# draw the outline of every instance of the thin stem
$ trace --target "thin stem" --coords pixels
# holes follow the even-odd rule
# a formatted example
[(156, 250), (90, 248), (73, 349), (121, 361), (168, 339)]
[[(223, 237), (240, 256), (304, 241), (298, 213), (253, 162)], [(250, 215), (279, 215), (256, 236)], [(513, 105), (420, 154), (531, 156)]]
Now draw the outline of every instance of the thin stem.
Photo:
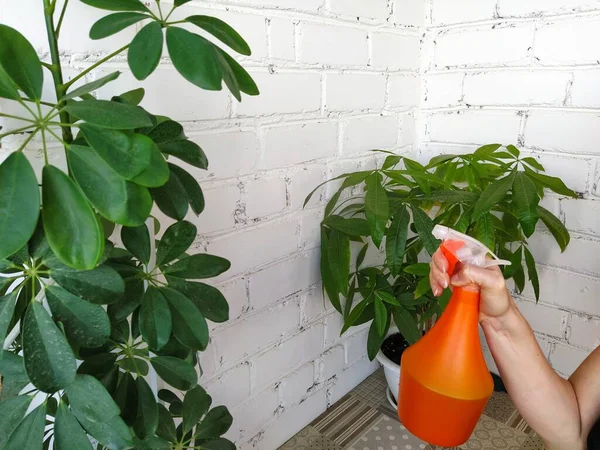
[(16, 129), (10, 131), (2, 134), (0, 134), (0, 139), (2, 139), (2, 138), (10, 135), (19, 133), (35, 127), (35, 125), (31, 124), (33, 125), (28, 125), (28, 126)]
[(156, 0), (156, 2), (158, 9), (161, 20), (165, 20), (163, 18), (163, 15), (160, 4), (160, 0)]
[(2, 117), (14, 119), (32, 123), (36, 124), (36, 121), (18, 116), (2, 113), (0, 113), (0, 117)]
[(18, 152), (19, 152), (23, 151), (28, 143), (32, 140), (35, 135), (39, 131), (39, 127), (37, 127), (30, 135), (21, 145), (17, 151)]
[(43, 149), (45, 165), (48, 165), (49, 163), (47, 153), (47, 146), (45, 133), (45, 129), (43, 127), (41, 131), (42, 137)]
[(63, 7), (60, 14), (58, 23), (56, 27), (56, 32), (55, 30), (56, 38), (58, 39), (63, 21), (66, 11), (69, 0), (65, 0)]
[[(32, 109), (22, 101), (19, 101), (19, 102), (24, 108), (28, 110), (28, 111), (33, 117), (37, 119), (38, 117)], [(39, 103), (35, 101), (33, 102), (37, 105), (35, 106), (39, 106)], [(41, 116), (41, 111), (40, 113), (40, 118)], [(38, 110), (39, 112), (39, 107)]]
[(69, 81), (64, 84), (65, 92), (72, 85), (77, 81), (82, 78), (96, 68), (102, 64), (116, 56), (120, 53), (128, 49), (130, 44), (128, 44), (108, 55), (89, 67)]
[(187, 22), (184, 20), (177, 20), (179, 21), (169, 22), (168, 21), (167, 25), (171, 25), (183, 23)]
[(62, 139), (55, 133), (49, 128), (47, 128), (47, 131), (54, 137), (62, 143), (65, 148), (69, 147), (70, 144), (66, 142)]
[[(56, 108), (57, 104), (52, 103), (43, 101), (35, 101), (27, 98), (21, 97), (21, 100), (25, 102), (36, 103), (38, 103), (42, 105), (50, 107), (54, 109)], [(41, 64), (46, 64), (44, 63), (43, 63)]]
[(75, 127), (79, 127), (79, 125), (77, 124), (68, 124), (59, 122), (55, 122), (51, 121), (46, 123), (49, 125), (62, 127), (66, 126)]
[(164, 19), (165, 23), (166, 22), (175, 10), (176, 9), (175, 5), (173, 5), (170, 11)]

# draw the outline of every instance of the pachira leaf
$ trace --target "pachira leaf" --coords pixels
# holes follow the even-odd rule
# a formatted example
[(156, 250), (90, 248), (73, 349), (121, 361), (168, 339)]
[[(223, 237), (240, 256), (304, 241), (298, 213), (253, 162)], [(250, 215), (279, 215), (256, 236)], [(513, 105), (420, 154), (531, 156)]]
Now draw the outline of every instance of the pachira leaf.
[(67, 450), (92, 450), (93, 448), (85, 432), (75, 417), (62, 399), (59, 403), (54, 424), (54, 436), (56, 448)]
[(221, 80), (222, 78), (216, 52), (216, 48), (211, 42), (200, 36), (178, 27), (168, 27), (166, 34), (166, 39), (168, 51), (174, 66), (179, 73), (187, 80), (193, 84), (203, 89), (210, 90), (221, 90)]
[(563, 253), (570, 241), (570, 235), (568, 231), (561, 221), (548, 210), (538, 205), (537, 210), (540, 217), (543, 222), (552, 234), (560, 248)]
[(185, 394), (183, 405), (183, 432), (186, 433), (191, 430), (208, 411), (212, 403), (212, 399), (201, 386), (196, 386)]
[(389, 322), (387, 314), (385, 318), (386, 320), (385, 327), (383, 331), (383, 336), (381, 335), (375, 320), (371, 323), (368, 334), (367, 343), (367, 354), (370, 360), (374, 360), (377, 354), (380, 350), (382, 344), (386, 334), (389, 329)]
[(348, 286), (350, 270), (350, 242), (347, 235), (335, 229), (329, 232), (327, 252), (329, 270), (336, 285), (336, 290), (346, 296), (348, 292)]
[(392, 223), (386, 233), (386, 263), (392, 274), (394, 275), (398, 274), (402, 265), (404, 258), (408, 233), (408, 227), (410, 219), (410, 215), (405, 205), (402, 205), (392, 218)]
[(226, 433), (233, 423), (233, 418), (225, 406), (217, 406), (209, 411), (201, 422), (197, 427), (194, 435), (195, 439), (217, 438)]
[(485, 159), (491, 156), (503, 145), (499, 144), (488, 144), (478, 148), (474, 153), (474, 157), (477, 159)]
[(537, 270), (535, 261), (533, 256), (527, 247), (524, 246), (525, 259), (528, 272), (528, 277), (532, 284), (534, 291), (536, 301), (539, 301), (540, 287), (539, 282), (539, 278)]
[(139, 31), (131, 42), (128, 52), (128, 60), (129, 66), (134, 76), (139, 80), (144, 80), (155, 70), (159, 63), (161, 58), (163, 47), (163, 36), (161, 24), (156, 21), (152, 21)]
[(41, 99), (43, 83), (43, 73), (41, 63), (34, 48), (24, 36), (16, 30), (8, 26), (0, 24), (0, 65), (18, 87), (31, 99), (37, 100)]
[(170, 442), (176, 441), (176, 429), (175, 424), (173, 418), (165, 406), (158, 404), (158, 414), (159, 418), (158, 425), (156, 431), (156, 435)]
[(522, 265), (523, 253), (523, 245), (520, 245), (510, 256), (509, 260), (511, 264), (505, 267), (503, 271), (505, 279), (508, 279), (514, 276), (514, 275), (519, 269)]
[(400, 306), (401, 305), (399, 301), (391, 294), (385, 291), (376, 291), (374, 294), (384, 302), (388, 304), (396, 306)]
[(141, 333), (144, 339), (152, 349), (160, 349), (168, 342), (172, 329), (172, 323), (171, 312), (167, 301), (159, 289), (150, 286), (144, 295), (141, 308), (139, 314), (139, 325)]
[(447, 161), (451, 161), (457, 157), (457, 155), (451, 154), (447, 154), (443, 155), (438, 155), (434, 157), (432, 157), (426, 167), (427, 169), (435, 167)]
[(125, 285), (123, 280), (115, 270), (107, 265), (102, 265), (93, 270), (85, 271), (79, 271), (70, 269), (65, 267), (59, 268), (52, 267), (50, 273), (51, 277), (61, 286), (73, 294), (90, 302), (98, 304), (109, 304), (117, 302), (122, 296), (125, 291)]
[(80, 0), (84, 3), (90, 6), (100, 9), (112, 11), (132, 11), (149, 12), (149, 10), (141, 1), (137, 0)]
[(382, 169), (383, 170), (391, 169), (392, 168), (398, 164), (402, 159), (402, 157), (398, 155), (390, 155), (388, 156), (387, 156), (383, 164)]
[(167, 280), (170, 287), (184, 294), (187, 298), (191, 300), (205, 318), (216, 323), (221, 323), (229, 320), (229, 306), (223, 294), (215, 287), (202, 283), (188, 281), (180, 278), (167, 276)]
[(516, 174), (516, 172), (511, 172), (511, 174), (499, 180), (497, 180), (490, 184), (483, 192), (474, 206), (471, 218), (474, 222), (484, 214), (488, 212), (496, 205), (502, 201), (513, 185)]
[(411, 206), (413, 217), (413, 221), (419, 237), (426, 251), (431, 255), (433, 255), (439, 246), (439, 241), (434, 237), (432, 233), (434, 225), (433, 220), (421, 209), (419, 207)]
[(138, 107), (126, 104), (104, 100), (81, 100), (83, 101), (71, 102), (65, 109), (75, 117), (95, 126), (109, 129), (124, 130), (147, 127), (151, 127), (152, 123), (150, 119), (144, 111)]
[(375, 313), (375, 317), (374, 322), (377, 333), (380, 337), (385, 335), (388, 318), (388, 314), (387, 309), (381, 297), (380, 297), (376, 291), (375, 296), (374, 305)]
[(170, 385), (177, 389), (186, 391), (196, 386), (197, 384), (197, 374), (193, 366), (186, 361), (174, 357), (166, 356), (152, 357), (150, 361), (153, 367), (161, 378)]
[(51, 317), (44, 307), (38, 302), (34, 301), (28, 307), (23, 320), (23, 347), (25, 367), (29, 378), (35, 387), (44, 392), (52, 393), (71, 384), (75, 378), (76, 368), (76, 362), (72, 351), (66, 339), (53, 322)]
[(202, 213), (205, 207), (205, 199), (201, 188), (198, 182), (186, 171), (177, 165), (169, 163), (168, 165), (172, 176), (176, 177), (183, 188), (185, 192), (190, 206), (195, 214), (198, 215)]
[(403, 307), (392, 307), (392, 313), (394, 321), (400, 332), (410, 344), (414, 344), (418, 340), (420, 339), (421, 335), (416, 319), (413, 316), (408, 310)]
[(2, 448), (7, 450), (42, 449), (44, 437), (44, 430), (46, 422), (46, 411), (47, 403), (46, 401), (28, 414), (19, 424), (9, 437), (7, 444)]
[(110, 82), (116, 80), (120, 76), (121, 72), (119, 71), (115, 71), (105, 76), (86, 84), (74, 89), (65, 95), (63, 99), (66, 100), (71, 100), (84, 95), (92, 92), (96, 90)]
[(515, 283), (515, 286), (518, 293), (520, 293), (523, 291), (525, 284), (525, 276), (524, 269), (522, 264), (519, 264), (516, 269), (512, 277)]
[(18, 291), (14, 291), (1, 297), (0, 298), (0, 343), (4, 343), (5, 338), (8, 331), (9, 324), (11, 323), (15, 309), (17, 298)]
[(336, 281), (333, 276), (329, 266), (329, 257), (328, 253), (329, 239), (328, 232), (325, 228), (321, 226), (321, 244), (320, 267), (321, 276), (323, 283), (323, 288), (335, 309), (341, 314), (342, 312), (341, 304), (339, 298), (339, 292)]
[(32, 396), (20, 395), (0, 402), (0, 448), (6, 448), (6, 445), (11, 434), (17, 427), (22, 420), (33, 398)]
[(430, 286), (428, 277), (423, 277), (418, 283), (414, 294), (414, 298), (417, 299), (421, 297), (430, 291), (431, 287)]
[(545, 171), (544, 167), (536, 158), (532, 157), (526, 157), (521, 159), (522, 162), (535, 169), (541, 171)]
[(489, 249), (493, 251), (495, 246), (495, 237), (494, 222), (492, 218), (492, 214), (489, 213), (482, 216), (476, 223), (476, 239), (483, 243)]
[(89, 34), (90, 39), (97, 40), (111, 36), (143, 20), (152, 18), (146, 14), (135, 12), (120, 12), (116, 13), (110, 14), (100, 19), (92, 25)]
[(443, 190), (432, 192), (431, 194), (418, 197), (419, 200), (428, 201), (439, 203), (458, 203), (473, 202), (478, 199), (478, 195), (472, 192), (460, 190)]
[(0, 260), (13, 254), (23, 247), (32, 236), (35, 230), (39, 215), (40, 205), (40, 196), (36, 176), (30, 163), (22, 152), (14, 152), (5, 159), (0, 165), (0, 236)]
[(196, 254), (181, 259), (170, 265), (163, 268), (163, 273), (173, 277), (193, 279), (200, 279), (216, 277), (229, 269), (231, 264), (228, 260), (214, 255), (206, 254)]
[(156, 264), (159, 266), (170, 263), (172, 261), (178, 258), (191, 246), (197, 234), (197, 227), (188, 221), (180, 221), (170, 226), (165, 232), (157, 247), (157, 257)]
[(123, 179), (93, 148), (72, 145), (67, 154), (72, 175), (79, 186), (89, 201), (101, 214), (112, 222), (127, 226), (139, 226), (148, 218), (152, 205), (152, 199), (148, 190), (143, 187)]
[(208, 345), (209, 335), (208, 327), (205, 318), (190, 300), (186, 296), (175, 290), (168, 288), (161, 288), (160, 291), (166, 298), (171, 308), (172, 323), (173, 333), (179, 342), (192, 349), (204, 351)]
[(104, 344), (110, 335), (110, 322), (107, 314), (102, 306), (90, 303), (72, 294), (59, 286), (48, 286), (46, 289), (46, 296), (55, 320), (62, 322), (67, 336), (70, 340), (79, 344), (85, 347), (98, 347)]
[(371, 300), (373, 294), (369, 294), (354, 307), (350, 313), (345, 316), (344, 321), (344, 325), (340, 332), (340, 336), (344, 334), (351, 326), (355, 325), (364, 312), (367, 306)]
[(126, 249), (139, 260), (145, 264), (149, 264), (151, 250), (150, 235), (147, 226), (144, 224), (137, 227), (123, 227), (121, 230), (121, 239)]
[(350, 236), (354, 236), (358, 237), (363, 236), (369, 236), (370, 232), (369, 223), (365, 219), (355, 218), (347, 218), (337, 215), (331, 215), (323, 221), (323, 224)]
[(535, 182), (540, 183), (544, 187), (548, 188), (560, 195), (565, 195), (574, 198), (579, 198), (576, 192), (568, 188), (560, 178), (550, 176), (532, 171), (526, 169), (526, 174)]
[(211, 34), (225, 44), (235, 51), (243, 55), (250, 56), (251, 54), (251, 49), (243, 38), (230, 26), (228, 24), (217, 18), (203, 15), (194, 15), (186, 18), (185, 21), (201, 28), (205, 31)]
[(510, 144), (511, 145), (507, 145), (506, 148), (510, 154), (517, 158), (520, 156), (520, 150), (516, 147), (514, 145)]
[(403, 271), (406, 273), (412, 274), (420, 276), (428, 276), (430, 272), (430, 267), (428, 263), (415, 263), (417, 264), (412, 264), (405, 267), (404, 267)]
[(386, 192), (382, 184), (382, 176), (378, 173), (373, 173), (365, 179), (366, 184), (365, 207), (365, 213), (371, 232), (371, 236), (376, 247), (379, 247), (384, 236), (389, 214), (389, 204)]
[(74, 410), (74, 413), (77, 419), (87, 432), (106, 448), (117, 450), (124, 450), (132, 448), (133, 442), (130, 430), (120, 416), (116, 416), (104, 421), (96, 421), (92, 420)]
[(512, 189), (513, 193), (512, 200), (514, 204), (514, 211), (520, 223), (526, 237), (530, 237), (533, 233), (537, 222), (539, 218), (537, 207), (539, 203), (539, 199), (534, 182), (523, 172), (517, 172), (514, 178)]
[(144, 439), (154, 435), (158, 425), (158, 406), (152, 390), (143, 377), (138, 377), (136, 380), (138, 395), (138, 412), (136, 420), (133, 427), (136, 435), (140, 438)]
[(20, 100), (20, 96), (17, 87), (10, 77), (2, 67), (0, 64), (0, 98), (4, 98), (12, 100)]

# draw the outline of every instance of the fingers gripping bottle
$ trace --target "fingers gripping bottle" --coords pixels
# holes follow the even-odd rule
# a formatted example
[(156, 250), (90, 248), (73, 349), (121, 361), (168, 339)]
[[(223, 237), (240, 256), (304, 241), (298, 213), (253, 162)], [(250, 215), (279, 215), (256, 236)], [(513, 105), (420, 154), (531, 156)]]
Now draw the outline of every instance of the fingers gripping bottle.
[[(398, 412), (401, 422), (416, 436), (431, 444), (446, 447), (460, 446), (468, 440), (493, 391), (493, 381), (485, 362), (480, 343), (478, 329), (480, 290), (475, 284), (461, 288), (455, 288), (447, 308), (431, 330), (416, 343), (405, 350), (402, 357)], [(468, 236), (438, 224), (433, 231), (435, 237), (442, 240), (441, 249), (449, 263), (448, 273), (451, 277), (458, 262), (484, 267), (510, 263), (499, 259), (482, 243)], [(486, 258), (489, 253), (494, 259), (490, 260)]]

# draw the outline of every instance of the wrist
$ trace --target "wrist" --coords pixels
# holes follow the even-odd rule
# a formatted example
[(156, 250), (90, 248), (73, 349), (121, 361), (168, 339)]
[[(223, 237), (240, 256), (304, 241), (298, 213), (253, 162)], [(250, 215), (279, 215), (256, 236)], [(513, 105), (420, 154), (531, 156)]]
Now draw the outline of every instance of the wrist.
[(527, 323), (521, 314), (512, 297), (509, 297), (508, 304), (508, 308), (500, 314), (492, 316), (486, 316), (481, 320), (481, 324), (484, 329), (488, 329), (496, 333), (506, 335), (517, 335), (523, 328), (523, 322)]

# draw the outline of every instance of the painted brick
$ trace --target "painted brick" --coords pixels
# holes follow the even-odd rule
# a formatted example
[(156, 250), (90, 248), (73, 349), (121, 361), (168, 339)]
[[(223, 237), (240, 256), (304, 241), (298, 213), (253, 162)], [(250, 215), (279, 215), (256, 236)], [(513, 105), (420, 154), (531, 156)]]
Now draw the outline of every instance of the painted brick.
[(400, 116), (400, 123), (401, 137), (400, 141), (398, 145), (401, 147), (412, 144), (416, 141), (415, 119), (413, 113), (405, 113)]
[(571, 316), (569, 343), (592, 350), (596, 348), (600, 343), (600, 321), (597, 319), (592, 319), (588, 317), (580, 316), (575, 314)]
[(265, 425), (269, 420), (273, 418), (279, 405), (279, 401), (278, 392), (272, 388), (268, 388), (253, 397), (243, 404), (237, 407), (232, 410), (232, 415), (238, 418), (238, 424), (241, 436), (247, 438), (251, 437)]
[(208, 233), (220, 230), (228, 229), (234, 227), (234, 212), (240, 199), (240, 189), (235, 185), (222, 185), (207, 189), (203, 189), (205, 200), (205, 211), (199, 216), (192, 221), (197, 224), (199, 233)]
[(415, 75), (406, 74), (404, 75), (395, 75), (389, 77), (388, 88), (389, 90), (388, 105), (392, 107), (409, 107), (416, 106), (419, 104), (421, 96), (421, 79)]
[(534, 331), (559, 338), (565, 338), (568, 314), (564, 311), (551, 307), (540, 304), (536, 304), (528, 301), (517, 301), (517, 305), (520, 311), (527, 320)]
[(582, 45), (582, 43), (597, 41), (600, 37), (600, 20), (578, 20), (576, 21), (561, 21), (556, 23), (541, 27), (536, 31), (536, 35), (534, 51), (535, 58), (539, 63), (544, 65), (559, 64), (596, 64), (600, 57), (600, 49), (593, 45)]
[(256, 378), (258, 386), (262, 386), (267, 385), (279, 379), (298, 366), (313, 359), (322, 353), (323, 345), (323, 324), (317, 324), (284, 342), (280, 345), (268, 351), (257, 357), (254, 361)]
[(530, 0), (526, 1), (516, 0), (500, 0), (498, 3), (498, 9), (500, 17), (515, 16), (531, 16), (546, 12), (557, 13), (566, 13), (597, 9), (598, 5), (595, 0)]
[(278, 213), (284, 210), (287, 202), (286, 187), (285, 179), (279, 177), (275, 178), (261, 178), (249, 181), (245, 183), (246, 197), (246, 214), (251, 219), (264, 217), (269, 215)]
[(425, 14), (425, 0), (395, 0), (394, 7), (394, 19), (395, 23), (407, 26), (411, 26), (418, 27), (423, 26)]
[(248, 308), (248, 296), (246, 286), (246, 281), (243, 277), (232, 282), (226, 283), (218, 287), (219, 288), (227, 300), (229, 305), (229, 320), (234, 320), (240, 317)]
[(311, 252), (299, 255), (285, 261), (278, 263), (250, 276), (250, 304), (253, 309), (260, 309), (276, 301), (291, 295), (297, 293), (303, 289), (318, 282), (320, 278), (319, 263), (320, 255), (318, 250), (312, 250)]
[(567, 376), (570, 376), (589, 354), (589, 352), (572, 347), (557, 343), (553, 351), (550, 356), (550, 361), (553, 368), (559, 372)]
[(301, 228), (300, 233), (300, 249), (307, 250), (320, 247), (320, 224), (322, 220), (323, 212), (324, 211), (320, 210), (315, 214), (315, 213), (306, 214), (301, 217), (300, 224)]
[(443, 25), (448, 24), (493, 19), (497, 0), (462, 0), (459, 7), (455, 4), (442, 0), (432, 0), (432, 23), (435, 25)]
[(595, 153), (599, 151), (597, 143), (600, 138), (600, 117), (594, 114), (575, 112), (566, 113), (559, 111), (532, 111), (528, 117), (525, 132), (526, 146), (550, 150), (564, 151), (576, 153)]
[(425, 81), (426, 96), (423, 103), (425, 107), (429, 108), (453, 106), (460, 104), (462, 96), (462, 87), (464, 74), (458, 73), (451, 73), (447, 74), (433, 74), (427, 76)]
[(352, 365), (359, 360), (363, 358), (367, 355), (367, 348), (368, 328), (362, 331), (353, 335), (345, 341), (346, 360), (348, 365)]
[[(372, 33), (372, 65), (377, 68), (401, 69), (416, 70), (419, 68), (420, 56), (420, 44), (419, 37), (385, 33)], [(390, 52), (390, 47), (395, 50)]]
[(349, 335), (353, 331), (347, 331), (344, 336), (339, 336), (344, 324), (342, 315), (335, 311), (326, 317), (325, 322), (326, 326), (325, 343), (326, 346), (329, 346), (341, 340)]
[(213, 337), (220, 365), (226, 367), (255, 352), (273, 343), (278, 339), (297, 328), (299, 321), (299, 306), (297, 301), (290, 301), (270, 309), (259, 314), (255, 314), (244, 319), (223, 330), (219, 330)]
[(551, 235), (537, 233), (528, 239), (532, 250), (535, 257), (546, 264), (579, 272), (594, 275), (600, 274), (600, 261), (596, 256), (600, 250), (600, 241), (573, 235), (569, 244), (563, 254)]
[(265, 152), (259, 166), (266, 169), (290, 166), (304, 162), (335, 155), (337, 145), (337, 124), (323, 121), (318, 122), (272, 127), (264, 130)]
[(563, 199), (560, 203), (565, 219), (565, 225), (569, 230), (583, 233), (596, 235), (600, 234), (600, 229), (597, 224), (600, 223), (600, 202), (595, 200), (567, 199)]
[(325, 299), (323, 293), (321, 285), (312, 288), (306, 293), (305, 293), (303, 298), (304, 304), (304, 310), (303, 321), (309, 323), (319, 316), (332, 309), (333, 308), (327, 299)]
[(270, 21), (270, 54), (271, 58), (293, 61), (295, 60), (295, 44), (294, 23), (291, 21), (286, 19), (272, 18)]
[(339, 400), (351, 390), (380, 367), (379, 363), (376, 360), (372, 362), (367, 359), (369, 358), (363, 358), (341, 373), (338, 374), (336, 383), (329, 389), (329, 401), (333, 404)]
[(201, 384), (204, 384), (204, 381), (209, 379), (215, 374), (217, 369), (216, 360), (215, 345), (210, 341), (205, 351), (198, 353), (198, 362), (200, 369), (196, 371), (198, 372), (200, 376)]
[(486, 28), (477, 30), (469, 29), (465, 31), (450, 32), (437, 37), (435, 50), (434, 63), (436, 67), (455, 66), (485, 66), (503, 64), (514, 64), (527, 62), (529, 58), (528, 50), (533, 38), (533, 29), (531, 25), (508, 28)]
[(343, 346), (335, 346), (323, 354), (322, 360), (321, 375), (321, 379), (325, 381), (331, 378), (340, 373), (344, 370), (345, 362), (345, 351)]
[(361, 30), (347, 27), (331, 26), (322, 24), (302, 23), (300, 27), (300, 61), (308, 63), (337, 66), (366, 66), (368, 58), (367, 45), (367, 33)]
[(399, 128), (398, 116), (376, 116), (374, 117), (363, 117), (351, 120), (346, 123), (344, 129), (342, 147), (342, 154), (347, 155), (353, 153), (362, 153), (376, 149), (381, 149), (392, 150), (396, 145), (398, 140)]
[(289, 406), (298, 402), (309, 393), (309, 390), (315, 385), (315, 367), (313, 361), (301, 367), (296, 371), (283, 379), (279, 388), (282, 393), (283, 404), (284, 406)]
[(387, 3), (387, 0), (372, 0), (368, 2), (364, 2), (363, 0), (331, 0), (329, 9), (333, 12), (338, 14), (359, 17), (377, 19), (386, 19), (389, 14)]
[(385, 76), (378, 74), (365, 74), (345, 73), (343, 74), (327, 74), (326, 104), (326, 108), (333, 111), (346, 110), (380, 109), (383, 108), (385, 100), (386, 84)]
[(432, 141), (477, 144), (482, 144), (491, 142), (516, 143), (521, 118), (513, 111), (459, 111), (461, 112), (437, 113), (432, 114), (430, 122), (430, 137)]
[(244, 0), (239, 3), (245, 3), (254, 6), (266, 6), (273, 7), (277, 9), (290, 9), (306, 11), (316, 11), (323, 6), (325, 0), (303, 0), (301, 3), (296, 0)]
[(539, 160), (544, 166), (548, 174), (555, 176), (559, 176), (569, 187), (577, 192), (586, 192), (588, 188), (588, 175), (591, 171), (591, 164), (589, 160), (575, 155), (563, 155), (549, 154), (543, 151), (536, 154)]
[(237, 107), (237, 115), (244, 116), (269, 115), (279, 113), (298, 113), (316, 111), (320, 109), (321, 97), (321, 76), (317, 73), (266, 73), (262, 72), (251, 74), (260, 89), (260, 95), (253, 97), (245, 97)]
[[(308, 194), (311, 192), (320, 184), (325, 180), (325, 165), (314, 165), (310, 166), (302, 167), (299, 172), (296, 172), (290, 175), (290, 185), (289, 185), (291, 201), (291, 209), (296, 210), (301, 209)], [(320, 199), (320, 192), (316, 192), (307, 205), (308, 207), (317, 205)]]
[(571, 75), (567, 72), (531, 71), (501, 71), (497, 72), (489, 72), (466, 75), (464, 83), (464, 103), (474, 105), (562, 105), (566, 94), (566, 88)]
[(212, 397), (214, 405), (224, 404), (231, 408), (243, 402), (250, 394), (250, 369), (248, 364), (242, 364), (227, 371), (213, 382), (205, 387), (208, 394)]
[(600, 93), (596, 88), (600, 82), (600, 70), (583, 70), (581, 71), (575, 71), (571, 93), (571, 105), (573, 106), (585, 108), (596, 108), (600, 107)]

